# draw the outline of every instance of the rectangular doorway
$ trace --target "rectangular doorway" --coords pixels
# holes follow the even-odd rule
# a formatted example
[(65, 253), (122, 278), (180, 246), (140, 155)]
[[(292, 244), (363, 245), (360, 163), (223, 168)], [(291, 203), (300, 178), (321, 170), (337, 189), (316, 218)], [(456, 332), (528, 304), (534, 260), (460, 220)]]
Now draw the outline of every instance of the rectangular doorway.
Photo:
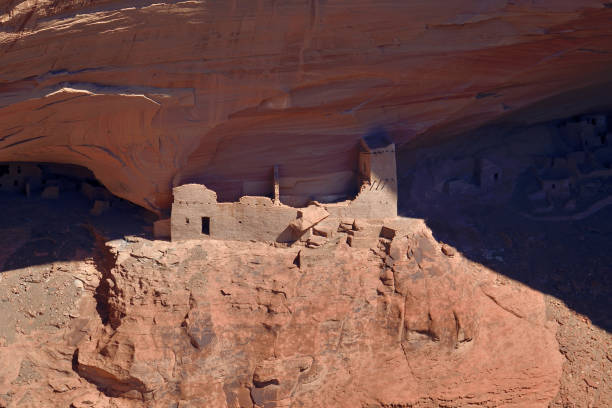
[(201, 222), (201, 233), (204, 235), (210, 235), (210, 217), (202, 217)]

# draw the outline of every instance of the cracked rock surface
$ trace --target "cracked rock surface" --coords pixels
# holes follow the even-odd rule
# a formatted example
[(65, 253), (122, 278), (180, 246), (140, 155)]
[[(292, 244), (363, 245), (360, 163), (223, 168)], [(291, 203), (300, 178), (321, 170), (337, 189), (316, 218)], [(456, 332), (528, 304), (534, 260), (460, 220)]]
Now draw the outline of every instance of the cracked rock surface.
[[(353, 249), (343, 243), (321, 249), (278, 248), (260, 243), (209, 241), (165, 242), (133, 237), (100, 243), (93, 258), (71, 263), (56, 263), (48, 277), (63, 277), (72, 289), (63, 293), (65, 319), (48, 327), (41, 324), (1, 341), (0, 407), (70, 406), (77, 407), (343, 407), (530, 406), (581, 406), (586, 397), (596, 405), (608, 400), (605, 349), (610, 336), (577, 317), (562, 304), (467, 259), (457, 252), (451, 258), (445, 254), (453, 248), (436, 241), (422, 221), (408, 220), (411, 230), (370, 249)], [(299, 251), (308, 251), (307, 262), (294, 263)], [(589, 373), (578, 374), (589, 360), (592, 367)], [(3, 283), (20, 275), (3, 273)], [(2, 287), (3, 298), (18, 296)], [(588, 350), (581, 348), (586, 336), (591, 338)], [(28, 318), (40, 322), (41, 316)]]
[[(107, 219), (88, 215), (89, 204), (75, 200), (52, 202), (8, 196), (0, 229), (3, 248), (0, 259), (0, 408), (43, 407), (209, 407), (248, 408), (297, 407), (421, 407), (522, 406), (528, 407), (609, 406), (611, 401), (612, 363), (610, 334), (551, 295), (546, 295), (467, 258), (450, 235), (440, 242), (422, 219), (400, 218), (390, 224), (396, 233), (382, 237), (370, 248), (350, 248), (339, 236), (319, 247), (277, 247), (261, 243), (206, 240), (171, 243), (122, 234), (120, 239), (103, 238), (109, 229), (144, 217), (138, 209), (110, 212)], [(569, 239), (569, 231), (549, 235)], [(36, 247), (42, 239), (56, 244)]]
[[(451, 401), (455, 406), (517, 404), (545, 407), (558, 393), (562, 358), (556, 346), (556, 324), (548, 319), (543, 296), (459, 257), (447, 258), (425, 228), (406, 238), (410, 247), (391, 269), (382, 259), (384, 249), (353, 249), (343, 244), (330, 251), (322, 251), (316, 263), (298, 267), (293, 263), (298, 251), (290, 248), (274, 248), (264, 244), (210, 241), (175, 244), (141, 239), (116, 240), (108, 243), (109, 255), (116, 259), (108, 274), (108, 293), (97, 300), (107, 303), (109, 315), (106, 324), (94, 316), (80, 327), (70, 384), (55, 384), (65, 392), (49, 393), (46, 398), (69, 399), (74, 406), (86, 406), (69, 387), (96, 390), (96, 398), (89, 397), (92, 406), (167, 406), (178, 403), (180, 407), (381, 406), (423, 406)], [(383, 283), (380, 273), (390, 269), (393, 275)], [(7, 383), (19, 382), (19, 376)]]

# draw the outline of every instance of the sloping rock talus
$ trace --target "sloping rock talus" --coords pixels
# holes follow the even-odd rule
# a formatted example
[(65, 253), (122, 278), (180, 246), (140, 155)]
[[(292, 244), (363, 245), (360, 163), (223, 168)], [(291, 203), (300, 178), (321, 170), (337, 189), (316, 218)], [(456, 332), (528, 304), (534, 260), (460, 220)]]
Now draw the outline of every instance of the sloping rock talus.
[(36, 161), (70, 163), (88, 167), (114, 193), (155, 211), (169, 208), (171, 186), (190, 181), (204, 183), (219, 193), (221, 199), (234, 199), (244, 193), (265, 194), (274, 164), (280, 167), (281, 194), (304, 195), (345, 193), (351, 184), (358, 137), (370, 132), (385, 131), (399, 144), (468, 129), (520, 110), (533, 103), (580, 89), (591, 89), (589, 99), (573, 98), (569, 111), (609, 102), (609, 74), (612, 63), (612, 8), (602, 0), (486, 1), (453, 0), (440, 3), (375, 0), (207, 1), (85, 0), (4, 1), (0, 1), (0, 161)]

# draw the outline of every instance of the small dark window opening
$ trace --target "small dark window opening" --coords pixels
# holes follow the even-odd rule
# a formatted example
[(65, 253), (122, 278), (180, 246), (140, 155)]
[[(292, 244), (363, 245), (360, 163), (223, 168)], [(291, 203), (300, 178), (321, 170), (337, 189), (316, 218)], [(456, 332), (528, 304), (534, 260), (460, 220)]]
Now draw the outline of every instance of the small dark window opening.
[(206, 235), (210, 235), (210, 218), (208, 217), (202, 217), (202, 224), (201, 222), (202, 227), (201, 230), (202, 234)]
[(497, 181), (498, 181), (499, 175), (500, 174), (496, 173), (494, 175), (494, 180)]
[(556, 187), (556, 185), (554, 184), (552, 184), (552, 189), (555, 189)]
[(19, 165), (17, 168), (17, 173), (20, 174), (21, 174), (21, 168)]
[(189, 224), (190, 222), (189, 218), (186, 218), (185, 220), (185, 224)]
[(4, 175), (9, 174), (9, 166), (7, 165), (0, 165), (0, 177)]

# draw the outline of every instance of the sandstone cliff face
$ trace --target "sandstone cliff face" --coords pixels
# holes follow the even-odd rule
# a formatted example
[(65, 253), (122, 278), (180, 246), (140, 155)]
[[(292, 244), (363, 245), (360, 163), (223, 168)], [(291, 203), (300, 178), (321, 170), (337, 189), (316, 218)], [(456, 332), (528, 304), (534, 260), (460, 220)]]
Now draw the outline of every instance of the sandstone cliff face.
[[(173, 244), (135, 239), (112, 241), (106, 260), (97, 261), (103, 276), (97, 292), (102, 321), (93, 315), (68, 337), (76, 349), (71, 377), (55, 379), (60, 392), (34, 392), (33, 403), (72, 404), (76, 407), (96, 406), (149, 407), (327, 407), (500, 406), (546, 407), (558, 393), (562, 359), (555, 341), (556, 325), (547, 316), (544, 296), (463, 258), (447, 246), (441, 247), (422, 224), (393, 245), (388, 257), (384, 250), (352, 249), (345, 245), (302, 253), (296, 263), (297, 249), (275, 249), (266, 245), (214, 241)], [(12, 404), (23, 398), (23, 390), (14, 385), (17, 372), (4, 373), (4, 384), (12, 384)]]
[[(356, 140), (367, 132), (385, 130), (398, 144), (465, 130), (510, 114), (538, 101), (582, 88), (597, 90), (608, 84), (612, 58), (612, 9), (602, 0), (544, 1), (478, 1), (416, 2), (374, 0), (213, 1), (5, 1), (0, 2), (0, 161), (37, 161), (71, 163), (88, 167), (114, 193), (157, 212), (169, 207), (171, 186), (188, 181), (202, 181), (218, 191), (221, 199), (234, 199), (244, 192), (264, 194), (273, 164), (280, 164), (283, 190), (289, 194), (331, 194), (346, 191), (351, 182)], [(609, 92), (592, 91), (597, 95), (563, 113), (609, 103)]]

